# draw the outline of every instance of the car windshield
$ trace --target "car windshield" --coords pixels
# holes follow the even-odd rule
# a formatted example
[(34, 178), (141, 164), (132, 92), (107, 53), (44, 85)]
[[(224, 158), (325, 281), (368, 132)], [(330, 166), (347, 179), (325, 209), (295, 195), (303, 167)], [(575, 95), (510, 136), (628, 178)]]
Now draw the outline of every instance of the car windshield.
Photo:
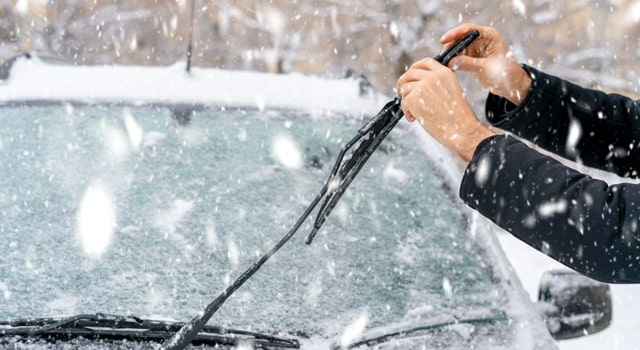
[[(185, 116), (166, 106), (134, 106), (53, 104), (1, 108), (0, 118), (0, 217), (0, 299), (0, 318), (55, 317), (98, 312), (187, 322), (243, 271), (285, 234), (326, 180), (338, 151), (364, 121), (357, 116), (279, 109), (203, 108)], [(449, 186), (420, 146), (412, 128), (400, 124), (379, 147), (350, 187), (311, 245), (302, 243), (313, 222), (310, 218), (298, 234), (214, 314), (210, 324), (275, 334), (326, 339), (348, 335), (352, 327), (370, 329), (407, 324), (432, 324), (444, 321), (492, 317), (504, 311), (504, 293), (497, 285), (490, 266), (468, 232), (468, 225)], [(457, 329), (463, 340), (469, 331)]]

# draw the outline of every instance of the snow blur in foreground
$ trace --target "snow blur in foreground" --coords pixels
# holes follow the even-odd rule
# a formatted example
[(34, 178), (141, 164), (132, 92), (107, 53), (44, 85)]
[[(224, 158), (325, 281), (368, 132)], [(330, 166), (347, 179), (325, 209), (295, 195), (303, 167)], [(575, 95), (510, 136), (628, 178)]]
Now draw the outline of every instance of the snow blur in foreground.
[(352, 322), (352, 323), (345, 327), (345, 328), (340, 339), (341, 347), (345, 348), (349, 345), (355, 342), (360, 339), (363, 335), (365, 330), (368, 323), (368, 316), (365, 312)]
[(116, 223), (116, 212), (113, 198), (108, 188), (102, 185), (90, 185), (84, 193), (80, 203), (77, 218), (77, 235), (84, 253), (88, 256), (94, 258), (100, 258), (107, 250), (113, 238), (113, 233)]
[(298, 147), (291, 137), (285, 136), (278, 136), (273, 140), (272, 149), (273, 156), (276, 161), (280, 164), (286, 168), (292, 169), (296, 169), (302, 167), (302, 155)]

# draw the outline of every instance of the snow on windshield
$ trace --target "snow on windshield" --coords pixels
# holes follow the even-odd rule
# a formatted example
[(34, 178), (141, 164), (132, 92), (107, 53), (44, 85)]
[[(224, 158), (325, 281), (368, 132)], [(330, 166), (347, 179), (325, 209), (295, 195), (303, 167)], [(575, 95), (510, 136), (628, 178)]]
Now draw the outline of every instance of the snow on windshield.
[[(190, 319), (261, 254), (282, 237), (313, 198), (328, 175), (338, 151), (357, 128), (358, 121), (338, 115), (315, 116), (286, 110), (210, 109), (198, 111), (186, 125), (179, 125), (168, 107), (138, 107), (55, 105), (25, 108), (2, 108), (0, 131), (0, 214), (2, 218), (0, 254), (0, 286), (6, 302), (0, 305), (1, 317), (56, 316), (100, 312), (179, 320)], [(415, 135), (402, 125), (390, 135), (356, 179), (311, 246), (303, 245), (304, 234), (312, 227), (310, 223), (215, 314), (210, 323), (245, 329), (310, 335), (337, 336), (352, 322), (371, 328), (406, 321), (484, 315), (501, 307), (501, 291), (496, 289), (486, 265), (468, 236), (466, 223), (436, 171), (420, 150), (414, 152)]]

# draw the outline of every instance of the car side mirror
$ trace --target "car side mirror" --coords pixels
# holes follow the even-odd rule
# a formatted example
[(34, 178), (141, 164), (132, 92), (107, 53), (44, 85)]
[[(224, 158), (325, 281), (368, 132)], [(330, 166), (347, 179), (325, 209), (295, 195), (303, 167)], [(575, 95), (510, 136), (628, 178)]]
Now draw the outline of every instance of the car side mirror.
[(594, 280), (572, 271), (558, 270), (552, 270), (544, 273), (541, 279), (538, 297), (539, 301), (538, 305), (543, 315), (545, 323), (552, 336), (557, 340), (580, 337), (598, 332), (608, 327), (612, 319), (612, 303), (609, 285)]

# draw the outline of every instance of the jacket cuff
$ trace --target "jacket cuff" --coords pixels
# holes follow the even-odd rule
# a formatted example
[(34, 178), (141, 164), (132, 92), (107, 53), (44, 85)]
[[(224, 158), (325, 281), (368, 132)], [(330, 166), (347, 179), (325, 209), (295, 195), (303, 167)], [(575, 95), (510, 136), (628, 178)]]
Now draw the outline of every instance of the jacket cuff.
[(517, 106), (505, 98), (491, 93), (490, 92), (486, 100), (485, 109), (487, 121), (494, 126), (509, 130), (508, 124), (513, 121), (523, 114), (522, 112), (531, 108), (533, 104), (541, 98), (535, 98), (548, 84), (549, 80), (542, 78), (545, 74), (529, 66), (523, 64), (522, 67), (530, 77), (531, 83), (526, 98)]

